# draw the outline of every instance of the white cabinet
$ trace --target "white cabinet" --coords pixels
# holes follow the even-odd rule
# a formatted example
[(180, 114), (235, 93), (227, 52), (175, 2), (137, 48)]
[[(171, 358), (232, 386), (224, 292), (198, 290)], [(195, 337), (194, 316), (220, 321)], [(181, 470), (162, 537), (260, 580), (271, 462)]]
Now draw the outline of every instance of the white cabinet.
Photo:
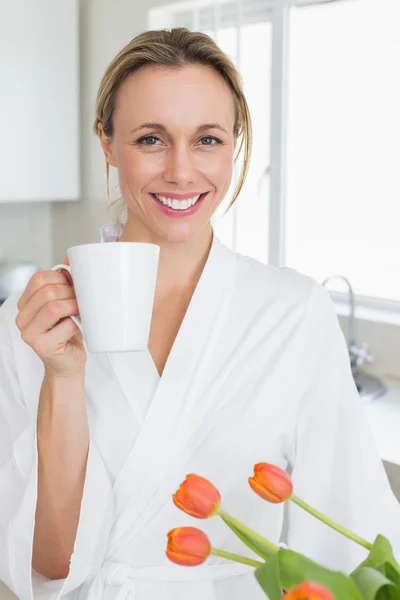
[(76, 200), (80, 196), (79, 148), (79, 0), (0, 0), (0, 7), (0, 202)]

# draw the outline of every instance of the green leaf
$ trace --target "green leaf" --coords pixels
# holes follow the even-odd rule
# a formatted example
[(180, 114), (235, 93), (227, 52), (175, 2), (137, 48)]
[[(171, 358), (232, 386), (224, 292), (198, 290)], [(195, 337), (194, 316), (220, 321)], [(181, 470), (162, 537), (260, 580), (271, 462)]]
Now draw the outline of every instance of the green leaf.
[(321, 566), (310, 559), (300, 554), (290, 550), (282, 549), (278, 553), (280, 576), (280, 584), (282, 588), (287, 590), (305, 581), (313, 581), (321, 584), (328, 588), (335, 596), (336, 600), (364, 600), (354, 581), (341, 572), (331, 570)]
[(242, 542), (249, 548), (259, 556), (265, 560), (266, 560), (278, 552), (279, 548), (233, 517), (224, 511), (220, 510), (218, 514), (225, 523)]
[[(394, 584), (396, 592), (394, 597), (397, 599), (400, 599), (400, 575), (393, 566), (389, 563), (384, 563), (375, 568), (378, 570)], [(380, 595), (378, 599), (381, 599)]]
[(362, 594), (365, 600), (392, 600), (397, 600), (398, 596), (396, 592), (396, 585), (392, 582), (380, 571), (371, 567), (359, 567), (352, 573), (351, 577)]
[(378, 535), (375, 540), (367, 558), (351, 573), (350, 577), (356, 581), (358, 586), (361, 586), (359, 572), (363, 569), (370, 569), (380, 574), (387, 581), (382, 580), (382, 584), (379, 588), (379, 575), (370, 575), (376, 583), (374, 588), (374, 584), (371, 583), (372, 589), (377, 590), (375, 595), (365, 596), (367, 599), (371, 598), (378, 600), (385, 600), (400, 599), (400, 566), (394, 557), (391, 545), (387, 539), (383, 535)]
[(378, 535), (375, 540), (367, 558), (358, 566), (356, 570), (362, 567), (376, 567), (385, 563), (389, 563), (396, 572), (400, 575), (400, 566), (394, 557), (392, 548), (388, 540), (382, 535)]
[(398, 586), (400, 590), (400, 574), (390, 563), (386, 562), (381, 565), (377, 567), (376, 568), (380, 570), (387, 578), (397, 586)]
[(243, 532), (234, 525), (228, 522), (223, 519), (224, 521), (233, 532), (245, 545), (259, 556), (264, 560), (268, 560), (271, 556), (271, 552), (267, 549), (259, 542), (250, 537), (247, 533)]
[(255, 576), (259, 584), (270, 600), (281, 600), (283, 592), (279, 582), (279, 552), (266, 561), (263, 566), (259, 567), (255, 570)]

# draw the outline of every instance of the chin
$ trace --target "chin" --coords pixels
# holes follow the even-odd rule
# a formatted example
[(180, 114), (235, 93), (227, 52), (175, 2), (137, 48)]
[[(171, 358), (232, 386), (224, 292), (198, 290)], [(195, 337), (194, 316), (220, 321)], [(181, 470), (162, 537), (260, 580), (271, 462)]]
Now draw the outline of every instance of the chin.
[(161, 239), (167, 243), (174, 244), (172, 243), (180, 244), (189, 243), (195, 240), (200, 234), (205, 232), (206, 229), (211, 228), (210, 221), (199, 224), (185, 224), (181, 223), (174, 226), (169, 226), (162, 228), (158, 228), (154, 233)]

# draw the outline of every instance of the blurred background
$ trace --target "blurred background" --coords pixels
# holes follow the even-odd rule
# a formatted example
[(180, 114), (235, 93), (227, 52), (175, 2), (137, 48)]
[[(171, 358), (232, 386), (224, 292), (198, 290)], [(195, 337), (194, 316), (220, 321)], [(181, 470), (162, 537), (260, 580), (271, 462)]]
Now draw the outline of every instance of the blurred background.
[[(288, 266), (313, 277), (330, 291), (347, 342), (354, 378), (391, 481), (400, 497), (400, 439), (400, 284), (400, 0), (193, 0), (173, 2), (156, 0), (15, 0), (0, 3), (0, 106), (3, 140), (0, 150), (0, 304), (15, 289), (22, 289), (35, 269), (46, 269), (61, 261), (70, 245), (99, 241), (99, 227), (115, 218), (107, 200), (104, 157), (92, 129), (97, 89), (107, 64), (126, 43), (143, 30), (181, 26), (208, 33), (233, 60), (241, 73), (253, 121), (254, 141), (252, 160), (246, 184), (231, 212), (223, 214), (231, 193), (213, 221), (216, 233), (225, 244), (245, 254), (277, 266)], [(238, 161), (230, 193), (234, 190), (241, 165)], [(114, 176), (111, 199), (120, 197)]]

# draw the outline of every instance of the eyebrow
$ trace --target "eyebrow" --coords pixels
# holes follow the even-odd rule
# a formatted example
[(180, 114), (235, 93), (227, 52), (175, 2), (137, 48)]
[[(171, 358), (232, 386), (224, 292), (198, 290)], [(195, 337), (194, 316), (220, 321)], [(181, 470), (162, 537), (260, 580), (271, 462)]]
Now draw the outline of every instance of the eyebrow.
[[(156, 129), (166, 132), (166, 128), (163, 124), (159, 123), (144, 123), (137, 127), (131, 130), (131, 134), (143, 128), (147, 128)], [(197, 131), (201, 131), (211, 129), (219, 129), (224, 132), (228, 133), (221, 125), (214, 123), (209, 124), (203, 124), (198, 127)]]

